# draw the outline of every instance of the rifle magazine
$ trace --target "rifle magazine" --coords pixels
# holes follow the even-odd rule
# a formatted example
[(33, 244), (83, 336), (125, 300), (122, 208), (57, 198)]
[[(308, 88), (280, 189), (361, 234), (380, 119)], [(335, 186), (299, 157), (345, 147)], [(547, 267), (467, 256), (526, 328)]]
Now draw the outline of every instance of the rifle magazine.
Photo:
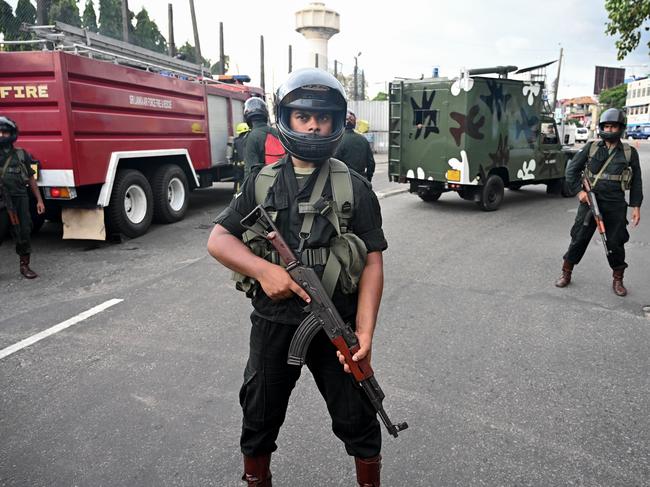
[(321, 323), (313, 314), (310, 314), (299, 326), (290, 343), (287, 362), (290, 365), (296, 365), (301, 366), (305, 364), (307, 351), (312, 340), (318, 331), (322, 328)]

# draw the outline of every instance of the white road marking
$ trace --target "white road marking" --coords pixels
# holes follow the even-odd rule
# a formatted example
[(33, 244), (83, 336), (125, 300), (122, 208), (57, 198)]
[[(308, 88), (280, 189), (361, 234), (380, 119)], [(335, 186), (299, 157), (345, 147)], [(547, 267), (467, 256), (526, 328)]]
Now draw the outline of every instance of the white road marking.
[(4, 349), (0, 350), (0, 359), (4, 358), (47, 337), (74, 325), (123, 301), (123, 299), (112, 299), (79, 314), (67, 320), (38, 333)]

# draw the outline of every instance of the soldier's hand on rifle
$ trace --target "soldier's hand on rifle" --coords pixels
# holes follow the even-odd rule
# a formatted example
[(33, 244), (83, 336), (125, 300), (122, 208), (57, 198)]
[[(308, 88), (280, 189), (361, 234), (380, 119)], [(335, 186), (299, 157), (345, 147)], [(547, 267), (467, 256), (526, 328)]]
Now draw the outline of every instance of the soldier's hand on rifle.
[[(361, 360), (366, 356), (369, 364), (371, 358), (372, 336), (365, 334), (355, 333), (359, 342), (359, 350), (354, 354), (352, 358), (355, 362)], [(339, 361), (344, 367), (344, 371), (347, 373), (351, 373), (350, 369), (347, 363), (346, 363), (344, 355), (337, 351), (337, 356)]]
[(581, 203), (588, 203), (588, 196), (586, 191), (581, 190), (578, 194), (578, 198)]
[(257, 278), (265, 293), (273, 300), (279, 300), (291, 298), (295, 294), (308, 303), (310, 302), (310, 297), (290, 276), (288, 272), (281, 266), (269, 263), (262, 269)]
[(631, 220), (631, 222), (633, 226), (634, 227), (638, 226), (638, 225), (640, 221), (640, 207), (632, 207)]

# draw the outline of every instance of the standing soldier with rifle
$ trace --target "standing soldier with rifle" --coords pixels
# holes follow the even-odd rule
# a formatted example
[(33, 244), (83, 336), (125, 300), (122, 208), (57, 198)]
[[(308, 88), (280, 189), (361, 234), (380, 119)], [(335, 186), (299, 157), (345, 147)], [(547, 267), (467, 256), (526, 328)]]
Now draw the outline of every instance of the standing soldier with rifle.
[(28, 187), (37, 201), (37, 213), (41, 215), (44, 211), (44, 204), (34, 176), (35, 173), (31, 166), (35, 161), (29, 153), (22, 149), (13, 147), (18, 135), (18, 128), (15, 121), (0, 115), (0, 191), (2, 195), (0, 202), (0, 243), (4, 240), (8, 229), (15, 242), (20, 264), (20, 272), (25, 278), (32, 279), (38, 277), (36, 273), (30, 269), (31, 239), (32, 222), (29, 207), (29, 200)]
[[(237, 287), (252, 298), (250, 349), (240, 396), (244, 417), (240, 444), (244, 459), (244, 478), (250, 486), (271, 486), (270, 459), (286, 413), (290, 395), (299, 377), (303, 359), (312, 373), (330, 414), (335, 435), (343, 441), (348, 454), (355, 457), (358, 485), (369, 487), (380, 486), (381, 432), (377, 416), (378, 411), (394, 437), (406, 424), (390, 424), (380, 404), (383, 395), (377, 385), (373, 394), (365, 394), (363, 388), (375, 384), (369, 364), (373, 336), (383, 288), (383, 251), (388, 247), (382, 230), (380, 207), (368, 181), (331, 157), (344, 131), (347, 104), (343, 87), (332, 75), (315, 67), (292, 72), (276, 93), (276, 116), (280, 139), (289, 154), (275, 164), (264, 166), (256, 176), (247, 178), (240, 194), (217, 218), (208, 243), (209, 254), (237, 273)], [(281, 235), (288, 251), (281, 253), (265, 238), (245, 229), (259, 204), (274, 222), (274, 235)], [(304, 266), (311, 268), (322, 282), (322, 287), (294, 280)], [(332, 337), (346, 328), (344, 322), (352, 323), (356, 340), (348, 335), (347, 345), (334, 346)], [(288, 364), (291, 343), (298, 345), (308, 343), (306, 350), (298, 346), (299, 351)], [(313, 337), (293, 339), (299, 329), (315, 331)], [(362, 363), (368, 365), (368, 374), (350, 375)], [(329, 329), (328, 334), (313, 327), (314, 319)], [(328, 318), (318, 321), (318, 313)], [(309, 302), (309, 312), (304, 309)]]
[[(562, 274), (555, 284), (559, 288), (566, 287), (571, 281), (572, 271), (582, 258), (596, 229), (600, 231), (609, 265), (613, 270), (613, 292), (619, 296), (625, 296), (627, 291), (623, 284), (624, 271), (627, 267), (624, 245), (629, 239), (627, 228), (627, 206), (631, 207), (631, 224), (636, 227), (640, 221), (640, 207), (643, 199), (642, 186), (642, 178), (638, 152), (627, 144), (620, 142), (626, 123), (625, 113), (618, 109), (612, 108), (605, 111), (600, 118), (598, 134), (602, 140), (589, 142), (572, 160), (567, 167), (565, 179), (574, 192), (578, 192), (580, 203), (574, 225), (571, 230), (571, 242), (564, 258)], [(625, 190), (629, 190), (629, 206), (625, 199)]]

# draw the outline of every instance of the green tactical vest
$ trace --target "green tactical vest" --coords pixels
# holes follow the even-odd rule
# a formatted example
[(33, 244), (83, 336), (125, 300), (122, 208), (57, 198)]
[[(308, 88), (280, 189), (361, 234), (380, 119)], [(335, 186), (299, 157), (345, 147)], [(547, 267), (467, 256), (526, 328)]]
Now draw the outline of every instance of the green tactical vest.
[(6, 153), (6, 158), (0, 161), (0, 178), (2, 178), (3, 185), (8, 194), (15, 196), (26, 195), (27, 191), (26, 186), (29, 182), (30, 176), (25, 165), (26, 155), (24, 149), (12, 149)]
[[(350, 294), (356, 292), (361, 274), (365, 265), (367, 250), (362, 240), (350, 231), (350, 222), (353, 216), (354, 200), (351, 177), (348, 167), (342, 162), (331, 157), (321, 168), (308, 203), (299, 203), (299, 214), (303, 215), (300, 237), (306, 241), (310, 234), (315, 217), (321, 215), (328, 219), (338, 234), (330, 240), (328, 247), (304, 249), (300, 256), (302, 263), (307, 266), (325, 265), (321, 282), (331, 297), (338, 281), (343, 293)], [(243, 235), (242, 240), (254, 254), (278, 265), (284, 265), (276, 252), (265, 239), (247, 230)], [(262, 167), (255, 180), (255, 196), (256, 204), (262, 204), (276, 179), (281, 167), (277, 163)], [(236, 282), (236, 288), (246, 293), (248, 297), (252, 297), (258, 287), (254, 279), (235, 272), (232, 277)], [(321, 196), (328, 176), (332, 187), (332, 201), (325, 201)], [(274, 220), (277, 216), (277, 212), (269, 211), (270, 215)]]
[(598, 151), (599, 147), (598, 143), (592, 142), (589, 149), (588, 160), (585, 169), (585, 174), (589, 179), (593, 189), (600, 180), (620, 181), (621, 189), (625, 191), (630, 189), (633, 172), (631, 167), (629, 166), (631, 158), (631, 146), (626, 143), (622, 143), (624, 155), (627, 165), (627, 166), (620, 175), (613, 175), (605, 173), (605, 170), (613, 158), (615, 153), (612, 154), (605, 162), (598, 173), (594, 174), (588, 167), (589, 163)]

